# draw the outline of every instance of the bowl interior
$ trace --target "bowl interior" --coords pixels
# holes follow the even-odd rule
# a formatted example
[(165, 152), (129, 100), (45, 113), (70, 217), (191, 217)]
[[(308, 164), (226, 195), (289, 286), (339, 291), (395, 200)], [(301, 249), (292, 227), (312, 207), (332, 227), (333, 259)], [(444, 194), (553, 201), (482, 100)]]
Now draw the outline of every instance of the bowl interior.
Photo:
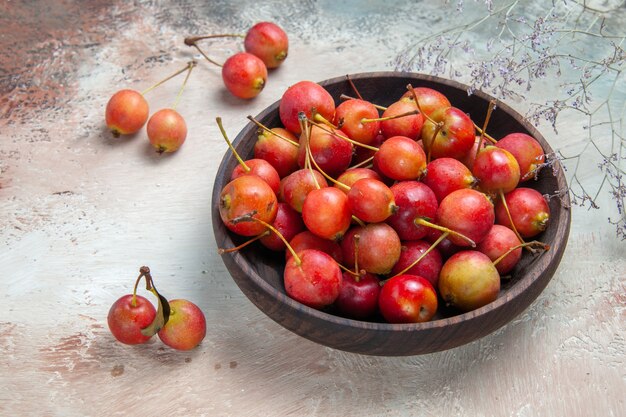
[[(567, 240), (570, 222), (569, 200), (565, 178), (556, 161), (557, 169), (542, 169), (538, 179), (523, 184), (551, 197), (549, 201), (551, 216), (549, 226), (537, 239), (550, 245), (551, 249), (536, 255), (525, 254), (513, 272), (511, 279), (503, 280), (500, 294), (497, 300), (475, 311), (461, 314), (441, 307), (434, 320), (426, 323), (410, 324), (388, 324), (381, 320), (370, 322), (347, 319), (333, 314), (332, 310), (320, 311), (302, 305), (285, 294), (282, 277), (285, 254), (272, 252), (257, 244), (235, 253), (222, 255), (229, 271), (246, 296), (270, 317), (296, 333), (320, 343), (346, 350), (385, 355), (424, 353), (456, 346), (482, 336), (506, 323), (528, 306), (548, 283), (562, 256)], [(466, 112), (480, 126), (484, 121), (491, 96), (478, 91), (468, 95), (466, 86), (453, 81), (425, 75), (410, 73), (385, 72), (349, 75), (363, 99), (387, 107), (405, 93), (408, 83), (415, 87), (430, 87), (445, 94), (452, 104)], [(421, 348), (417, 342), (414, 349), (372, 349), (362, 345), (372, 341), (364, 336), (363, 341), (331, 343), (323, 330), (307, 325), (307, 319), (317, 326), (321, 323), (334, 331), (338, 328), (386, 334), (391, 332), (416, 333), (429, 330), (446, 331), (470, 322), (479, 329), (472, 335), (457, 338), (444, 344), (431, 343)], [(513, 132), (528, 133), (540, 142), (546, 154), (553, 154), (553, 150), (540, 133), (519, 114), (505, 104), (499, 101), (486, 130), (496, 139)], [(246, 240), (229, 232), (222, 223), (217, 208), (220, 191), (228, 181), (237, 162), (230, 152), (226, 152), (216, 176), (213, 192), (213, 225), (218, 247), (232, 247)], [(252, 158), (258, 128), (252, 123), (248, 123), (232, 143), (243, 158)], [(347, 78), (343, 76), (321, 82), (339, 104), (341, 94), (356, 95)], [(282, 126), (278, 113), (279, 102), (275, 102), (254, 118), (269, 127)], [(489, 325), (481, 323), (482, 319), (491, 321)]]

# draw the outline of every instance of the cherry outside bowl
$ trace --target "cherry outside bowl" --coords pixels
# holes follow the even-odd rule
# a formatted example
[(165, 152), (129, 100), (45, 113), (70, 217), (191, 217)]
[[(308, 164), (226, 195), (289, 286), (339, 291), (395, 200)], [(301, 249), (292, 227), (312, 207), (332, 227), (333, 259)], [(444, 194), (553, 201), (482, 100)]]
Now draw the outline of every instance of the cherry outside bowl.
[[(513, 272), (512, 279), (503, 281), (499, 297), (488, 305), (470, 312), (454, 315), (444, 309), (430, 322), (414, 324), (393, 324), (361, 321), (344, 318), (327, 311), (319, 311), (303, 305), (286, 295), (282, 278), (284, 254), (269, 251), (256, 243), (242, 250), (222, 255), (223, 262), (241, 291), (266, 315), (284, 327), (301, 336), (323, 345), (346, 351), (370, 355), (399, 356), (424, 354), (453, 348), (470, 342), (487, 335), (506, 324), (527, 308), (548, 284), (559, 264), (567, 243), (571, 220), (566, 180), (561, 169), (542, 169), (537, 181), (531, 181), (523, 184), (549, 195), (560, 195), (549, 200), (551, 216), (548, 228), (536, 238), (550, 245), (549, 250), (533, 256), (526, 254)], [(378, 105), (388, 106), (399, 98), (406, 90), (406, 86), (434, 88), (446, 95), (453, 105), (465, 111), (479, 126), (483, 123), (491, 96), (478, 91), (468, 96), (468, 87), (457, 82), (423, 74), (395, 72), (375, 72), (349, 75), (363, 98)], [(230, 175), (237, 163), (231, 152), (226, 152), (216, 175), (212, 197), (212, 222), (217, 246), (221, 248), (232, 247), (246, 240), (229, 232), (221, 221), (218, 209), (220, 191), (229, 181)], [(513, 132), (526, 132), (540, 142), (547, 155), (554, 151), (538, 131), (511, 107), (499, 102), (489, 122), (488, 133), (496, 139)], [(252, 158), (258, 128), (250, 121), (233, 141), (235, 147), (244, 158)], [(341, 94), (355, 95), (345, 75), (321, 82), (339, 104)], [(281, 126), (278, 112), (279, 102), (275, 102), (254, 118), (269, 127)]]

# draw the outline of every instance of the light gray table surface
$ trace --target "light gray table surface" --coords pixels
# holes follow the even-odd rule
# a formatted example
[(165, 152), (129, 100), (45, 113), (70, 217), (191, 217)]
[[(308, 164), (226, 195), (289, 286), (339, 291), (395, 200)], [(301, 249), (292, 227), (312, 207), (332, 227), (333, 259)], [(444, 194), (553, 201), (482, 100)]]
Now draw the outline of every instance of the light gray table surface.
[[(254, 115), (278, 99), (288, 86), (303, 79), (317, 81), (352, 73), (395, 70), (398, 55), (419, 51), (414, 43), (436, 32), (475, 21), (488, 13), (488, 2), (466, 0), (461, 12), (457, 1), (397, 1), (160, 1), (55, 1), (0, 3), (0, 346), (0, 414), (7, 416), (112, 416), (116, 415), (213, 416), (626, 416), (625, 320), (626, 316), (626, 246), (607, 219), (620, 219), (615, 200), (605, 185), (596, 199), (598, 209), (573, 205), (571, 234), (563, 260), (546, 289), (525, 312), (497, 332), (463, 347), (427, 355), (395, 358), (365, 356), (329, 349), (291, 333), (265, 316), (241, 292), (226, 271), (213, 239), (210, 198), (216, 171), (227, 148), (214, 121), (219, 115), (232, 139), (247, 124), (246, 115)], [(187, 298), (202, 307), (208, 323), (206, 339), (193, 351), (177, 353), (155, 340), (141, 346), (119, 345), (107, 330), (106, 315), (113, 301), (131, 290), (141, 264), (150, 266), (160, 291), (170, 298)], [(282, 67), (270, 73), (266, 89), (253, 101), (233, 99), (224, 89), (219, 70), (182, 42), (185, 35), (244, 31), (262, 19), (278, 22), (290, 35), (290, 55)], [(186, 143), (175, 155), (158, 155), (149, 147), (145, 130), (129, 138), (113, 139), (104, 126), (104, 105), (118, 88), (143, 89), (181, 67), (190, 59), (198, 60), (177, 108), (186, 119), (189, 131)], [(577, 165), (567, 160), (567, 178), (580, 180), (593, 196), (605, 177), (598, 165), (603, 160), (588, 147), (585, 116), (565, 110), (557, 119), (557, 134), (548, 122), (537, 125), (552, 146), (567, 156), (585, 152)], [(524, 96), (502, 99), (523, 114), (563, 91), (557, 79), (538, 80)], [(625, 83), (622, 75), (610, 97), (618, 134), (609, 150), (623, 152), (624, 117)], [(460, 40), (479, 52), (498, 31), (493, 19), (462, 32)], [(623, 2), (595, 1), (588, 6), (618, 9), (606, 14), (605, 33), (623, 35), (626, 11)], [(170, 105), (182, 78), (159, 87), (147, 96), (153, 109)], [(548, 13), (551, 2), (512, 2), (512, 12), (530, 17)], [(221, 60), (242, 47), (235, 39), (206, 44), (211, 55)], [(471, 80), (465, 56), (445, 56), (463, 83)], [(594, 60), (598, 39), (582, 36), (577, 53)], [(599, 101), (612, 84), (608, 81), (593, 97)], [(611, 65), (624, 71), (624, 57)], [(564, 77), (573, 73), (572, 67), (563, 66)], [(558, 7), (578, 7), (569, 0)], [(508, 3), (495, 1), (493, 11)]]

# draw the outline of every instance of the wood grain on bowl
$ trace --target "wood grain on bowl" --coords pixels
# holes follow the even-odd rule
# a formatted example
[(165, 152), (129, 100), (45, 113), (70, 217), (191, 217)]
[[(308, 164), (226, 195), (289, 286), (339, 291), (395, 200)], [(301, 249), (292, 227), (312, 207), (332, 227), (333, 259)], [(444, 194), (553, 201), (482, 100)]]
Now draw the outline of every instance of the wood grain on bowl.
[[(550, 250), (533, 255), (526, 254), (513, 272), (510, 280), (504, 281), (498, 298), (488, 305), (467, 313), (454, 315), (444, 309), (433, 321), (416, 324), (393, 324), (352, 320), (305, 306), (286, 296), (282, 281), (283, 254), (270, 252), (256, 245), (238, 252), (224, 254), (222, 258), (233, 279), (242, 291), (261, 311), (281, 325), (299, 335), (329, 347), (362, 354), (392, 356), (425, 354), (457, 347), (487, 335), (506, 324), (528, 307), (548, 284), (559, 264), (567, 243), (571, 220), (566, 180), (561, 169), (543, 169), (537, 180), (524, 184), (546, 195), (557, 196), (549, 200), (551, 218), (548, 227), (538, 238), (550, 246)], [(492, 97), (479, 91), (469, 95), (467, 86), (450, 80), (414, 73), (381, 72), (375, 73), (350, 74), (350, 78), (365, 99), (379, 105), (387, 106), (405, 94), (407, 85), (433, 88), (447, 96), (453, 106), (460, 108), (479, 124), (484, 120)], [(498, 138), (513, 132), (528, 133), (540, 142), (546, 154), (554, 152), (540, 133), (517, 112), (504, 103), (499, 102), (489, 122), (488, 130), (491, 136)], [(230, 152), (225, 154), (216, 176), (212, 197), (212, 206), (217, 207), (220, 191), (227, 182), (237, 162)], [(216, 207), (213, 211), (213, 228), (218, 247), (232, 247), (243, 240), (228, 231), (222, 223)], [(243, 156), (251, 156), (256, 138), (256, 126), (250, 122), (234, 140), (234, 146)], [(321, 82), (339, 104), (341, 94), (354, 95), (353, 90), (347, 78), (343, 76)], [(280, 126), (277, 101), (258, 115), (256, 119), (268, 127)]]

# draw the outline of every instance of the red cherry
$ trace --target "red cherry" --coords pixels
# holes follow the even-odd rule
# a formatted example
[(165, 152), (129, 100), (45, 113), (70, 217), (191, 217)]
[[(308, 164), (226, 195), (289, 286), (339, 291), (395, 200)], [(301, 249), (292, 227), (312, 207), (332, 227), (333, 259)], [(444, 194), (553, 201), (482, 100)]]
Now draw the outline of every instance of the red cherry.
[(206, 335), (206, 319), (201, 309), (195, 304), (187, 300), (181, 299), (169, 300), (170, 310), (170, 314), (168, 320), (158, 333), (160, 340), (166, 345), (178, 350), (188, 351), (199, 345)]
[[(460, 109), (453, 107), (436, 109), (430, 116), (434, 123), (429, 120), (425, 120), (421, 133), (421, 137), (423, 141), (426, 152), (434, 159), (445, 157), (450, 157), (456, 159), (460, 159), (464, 158), (473, 145), (475, 140), (475, 129), (473, 121)], [(433, 136), (437, 129), (436, 123), (444, 123), (434, 139)]]
[[(420, 109), (425, 115), (430, 116), (437, 108), (446, 108), (451, 106), (451, 104), (447, 97), (438, 91), (427, 87), (415, 87), (413, 90), (418, 99), (420, 105)], [(414, 100), (413, 93), (409, 90), (401, 97), (404, 99)]]
[(363, 119), (375, 119), (379, 117), (378, 111), (372, 103), (358, 99), (352, 99), (341, 102), (336, 108), (334, 123), (339, 126), (342, 131), (352, 140), (365, 144), (371, 144), (375, 141), (380, 129), (380, 122), (376, 121), (367, 123), (362, 123)]
[[(470, 239), (476, 244), (480, 243), (488, 233), (494, 223), (495, 219), (494, 207), (492, 203), (486, 195), (478, 191), (471, 189), (460, 189), (452, 192), (442, 200), (437, 210), (436, 219), (436, 223), (444, 227), (460, 233)], [(466, 247), (472, 245), (466, 240), (451, 233), (448, 237), (453, 244)]]
[(370, 178), (362, 178), (354, 183), (347, 194), (349, 206), (352, 214), (361, 220), (368, 223), (376, 223), (385, 221), (391, 215), (397, 211), (397, 207), (394, 202), (394, 194), (384, 183), (376, 179)]
[(262, 224), (253, 220), (245, 221), (238, 221), (243, 216), (250, 215), (263, 221), (270, 224), (274, 221), (278, 208), (278, 203), (276, 195), (268, 184), (262, 179), (255, 175), (246, 175), (236, 178), (225, 185), (221, 192), (218, 209), (222, 220), (228, 229), (237, 234), (244, 236), (257, 236), (265, 231), (266, 227)]
[[(436, 287), (439, 275), (442, 265), (442, 257), (437, 246), (422, 258), (419, 263), (407, 270), (404, 274), (418, 275), (428, 280), (432, 285)], [(394, 266), (391, 272), (393, 276), (403, 271), (408, 267), (416, 260), (426, 253), (431, 246), (429, 242), (422, 240), (402, 242), (402, 248), (400, 257), (398, 261)]]
[(307, 118), (312, 118), (314, 112), (318, 113), (327, 120), (333, 120), (335, 112), (335, 103), (333, 97), (320, 85), (310, 81), (301, 81), (287, 88), (280, 101), (279, 108), (279, 117), (285, 128), (297, 135), (301, 134), (301, 129), (299, 119), (299, 113), (304, 112)]
[[(294, 134), (283, 128), (272, 128), (269, 133), (266, 129), (260, 131), (254, 147), (254, 157), (268, 161), (276, 170), (280, 178), (284, 178), (291, 173), (299, 169), (298, 160), (298, 146), (293, 145), (298, 143), (298, 139)], [(282, 138), (290, 139), (290, 142)]]
[(244, 99), (249, 99), (257, 96), (264, 89), (267, 79), (267, 68), (261, 59), (249, 53), (244, 52), (240, 52), (228, 58), (224, 63), (222, 69), (222, 78), (225, 85), (229, 92), (235, 96)]
[(339, 240), (349, 228), (351, 223), (351, 213), (347, 195), (333, 186), (317, 189), (310, 191), (304, 201), (302, 209), (302, 217), (308, 230), (321, 237), (332, 240)]
[[(289, 241), (299, 233), (303, 231), (305, 228), (301, 215), (285, 203), (279, 202), (276, 216), (272, 226), (277, 229), (284, 238)], [(283, 240), (275, 233), (270, 233), (270, 234), (260, 239), (261, 244), (271, 250), (278, 251), (282, 251), (286, 249), (286, 246)]]
[[(523, 238), (530, 238), (537, 235), (546, 229), (550, 218), (550, 209), (545, 199), (541, 193), (534, 189), (523, 187), (519, 187), (504, 195), (504, 196), (516, 229)], [(497, 223), (512, 228), (503, 203), (500, 199), (496, 205), (496, 219)]]
[(328, 183), (321, 173), (307, 169), (299, 169), (281, 180), (279, 197), (281, 201), (288, 203), (292, 208), (301, 213), (305, 198), (309, 192), (318, 188), (318, 187), (327, 187)]
[(148, 121), (147, 128), (147, 134), (150, 142), (155, 149), (160, 153), (170, 153), (178, 150), (184, 144), (187, 134), (187, 127), (184, 119), (175, 109), (166, 108), (158, 111), (152, 115)]
[(107, 319), (108, 327), (115, 338), (122, 343), (131, 345), (144, 343), (150, 339), (150, 336), (145, 336), (141, 333), (141, 329), (148, 327), (153, 321), (156, 316), (156, 311), (152, 303), (144, 297), (136, 295), (133, 302), (133, 294), (128, 294), (118, 299), (111, 307), (108, 313)]
[(419, 323), (431, 320), (437, 311), (438, 304), (436, 292), (430, 282), (423, 277), (407, 274), (392, 277), (384, 283), (379, 296), (379, 309), (385, 320), (391, 323)]
[(374, 168), (385, 176), (398, 181), (419, 179), (425, 173), (426, 165), (426, 156), (423, 149), (418, 145), (416, 141), (404, 136), (395, 136), (387, 139), (380, 147), (374, 156)]
[[(296, 253), (298, 253), (305, 249), (315, 249), (326, 253), (332, 257), (337, 263), (343, 263), (343, 256), (341, 248), (337, 242), (320, 237), (307, 230), (304, 230), (293, 237), (289, 242), (290, 245)], [(289, 259), (292, 255), (290, 251), (286, 251), (286, 259)]]
[(517, 187), (520, 177), (520, 170), (519, 165), (513, 155), (506, 150), (493, 146), (488, 146), (479, 152), (475, 159), (472, 171), (478, 182), (478, 185), (481, 190), (488, 193), (499, 192), (507, 193)]
[(452, 158), (443, 157), (438, 159), (433, 160), (427, 165), (426, 174), (421, 180), (432, 189), (436, 196), (438, 202), (453, 191), (466, 188), (472, 188), (477, 181), (470, 170), (464, 164), (457, 160)]
[[(498, 224), (494, 224), (485, 238), (475, 249), (485, 254), (494, 262), (512, 248), (520, 244), (520, 242), (516, 234), (509, 228)], [(511, 271), (519, 261), (522, 255), (522, 248), (517, 248), (512, 251), (495, 265), (500, 275), (503, 275)]]
[(387, 219), (387, 223), (393, 227), (403, 241), (410, 240), (416, 240), (424, 238), (429, 232), (430, 228), (416, 223), (415, 219), (422, 219), (431, 220), (435, 218), (437, 211), (438, 205), (436, 197), (434, 193), (428, 186), (421, 182), (413, 181), (403, 181), (390, 186), (394, 196), (395, 203), (398, 207), (398, 211)]
[(313, 249), (306, 249), (296, 254), (298, 258), (292, 256), (287, 260), (284, 271), (284, 283), (287, 294), (294, 299), (310, 307), (318, 309), (328, 306), (335, 302), (340, 292), (341, 280), (341, 271), (336, 261), (326, 253)]
[(497, 299), (500, 288), (500, 277), (496, 268), (489, 257), (481, 252), (473, 250), (464, 250), (451, 256), (444, 264), (441, 271), (438, 286), (441, 296), (447, 305), (456, 308), (461, 311), (465, 312), (477, 309)]
[(500, 148), (505, 149), (513, 155), (519, 164), (521, 177), (520, 181), (523, 182), (537, 177), (539, 169), (545, 161), (545, 155), (543, 149), (538, 141), (534, 138), (524, 133), (511, 133), (499, 140), (495, 145)]
[(258, 57), (263, 61), (267, 68), (276, 68), (282, 64), (287, 57), (288, 53), (288, 37), (284, 30), (274, 23), (270, 22), (260, 22), (251, 27), (246, 34), (244, 41), (244, 47), (246, 51)]
[(280, 178), (277, 171), (275, 169), (270, 163), (262, 159), (255, 158), (245, 161), (245, 166), (241, 164), (234, 169), (231, 175), (231, 180), (244, 175), (255, 175), (266, 181), (275, 193), (278, 194), (280, 189)]
[(137, 91), (129, 89), (124, 89), (115, 93), (108, 101), (105, 112), (105, 118), (107, 126), (115, 137), (122, 135), (137, 133), (144, 125), (148, 119), (149, 113), (149, 106), (143, 95)]
[(372, 223), (364, 226), (355, 226), (348, 230), (341, 243), (345, 265), (351, 268), (355, 267), (355, 235), (359, 236), (358, 256), (357, 257), (359, 270), (363, 269), (367, 272), (374, 274), (388, 274), (400, 257), (401, 249), (401, 243), (397, 233), (387, 223)]
[(343, 272), (340, 292), (335, 302), (335, 305), (340, 313), (345, 316), (356, 319), (366, 319), (372, 317), (378, 309), (378, 299), (380, 291), (380, 282), (376, 275), (367, 273), (357, 277), (350, 273)]
[(420, 114), (410, 114), (400, 117), (396, 117), (403, 114), (413, 112), (417, 110), (415, 103), (411, 99), (405, 98), (391, 104), (383, 113), (381, 118), (395, 117), (389, 120), (384, 120), (380, 122), (381, 131), (384, 137), (389, 138), (396, 136), (405, 136), (414, 140), (418, 140), (424, 121), (424, 117)]

